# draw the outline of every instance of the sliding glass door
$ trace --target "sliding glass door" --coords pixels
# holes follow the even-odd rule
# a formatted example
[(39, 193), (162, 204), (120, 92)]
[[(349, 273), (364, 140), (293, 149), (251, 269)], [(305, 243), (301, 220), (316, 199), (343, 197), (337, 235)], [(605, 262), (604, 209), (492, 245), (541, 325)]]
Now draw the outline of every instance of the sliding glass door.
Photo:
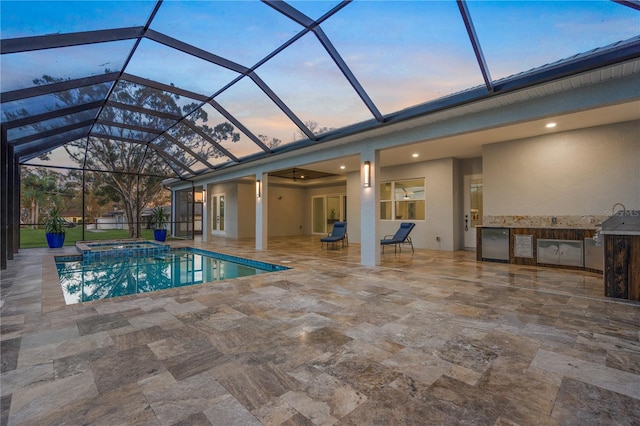
[(347, 202), (346, 195), (340, 194), (338, 195), (334, 195), (316, 196), (312, 198), (312, 233), (317, 234), (326, 234), (332, 232), (334, 222), (347, 221), (346, 210)]

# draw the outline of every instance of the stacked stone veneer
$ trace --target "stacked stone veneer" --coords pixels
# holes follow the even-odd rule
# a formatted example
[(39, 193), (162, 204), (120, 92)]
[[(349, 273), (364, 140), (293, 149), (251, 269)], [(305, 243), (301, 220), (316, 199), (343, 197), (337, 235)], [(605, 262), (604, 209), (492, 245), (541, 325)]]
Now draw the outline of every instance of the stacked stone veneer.
[[(514, 215), (496, 216), (484, 215), (482, 226), (490, 226), (532, 228), (567, 228), (594, 229), (610, 216), (604, 215), (584, 215), (580, 216), (572, 215), (560, 216), (562, 215), (552, 216), (522, 216)], [(556, 218), (555, 224), (552, 222), (554, 217)]]

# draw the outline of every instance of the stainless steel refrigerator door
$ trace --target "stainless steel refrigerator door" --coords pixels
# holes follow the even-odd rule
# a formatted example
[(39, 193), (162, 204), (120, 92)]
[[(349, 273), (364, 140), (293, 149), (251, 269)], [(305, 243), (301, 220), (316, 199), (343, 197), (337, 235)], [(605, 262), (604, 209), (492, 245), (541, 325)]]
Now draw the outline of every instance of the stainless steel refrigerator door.
[(482, 228), (482, 258), (489, 260), (498, 260), (509, 261), (509, 228)]

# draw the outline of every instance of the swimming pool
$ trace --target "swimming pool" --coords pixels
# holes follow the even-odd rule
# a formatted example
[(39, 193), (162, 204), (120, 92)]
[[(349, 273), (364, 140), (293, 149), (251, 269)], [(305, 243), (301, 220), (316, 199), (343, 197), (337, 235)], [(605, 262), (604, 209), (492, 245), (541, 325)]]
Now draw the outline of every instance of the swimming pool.
[(115, 257), (83, 258), (83, 255), (54, 257), (60, 282), (66, 303), (71, 304), (173, 288), (223, 280), (289, 269), (288, 267), (192, 248), (180, 248), (153, 255), (144, 254)]

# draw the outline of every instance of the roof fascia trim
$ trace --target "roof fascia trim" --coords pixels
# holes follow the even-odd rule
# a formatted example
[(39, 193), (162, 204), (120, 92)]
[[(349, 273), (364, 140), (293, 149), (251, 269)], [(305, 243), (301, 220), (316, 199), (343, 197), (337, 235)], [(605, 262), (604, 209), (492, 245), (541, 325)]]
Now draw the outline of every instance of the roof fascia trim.
[(616, 44), (607, 48), (601, 48), (596, 53), (585, 55), (579, 55), (575, 58), (570, 60), (565, 60), (507, 78), (495, 82), (495, 91), (503, 92), (521, 89), (559, 79), (590, 71), (640, 57), (640, 36), (633, 38)]

